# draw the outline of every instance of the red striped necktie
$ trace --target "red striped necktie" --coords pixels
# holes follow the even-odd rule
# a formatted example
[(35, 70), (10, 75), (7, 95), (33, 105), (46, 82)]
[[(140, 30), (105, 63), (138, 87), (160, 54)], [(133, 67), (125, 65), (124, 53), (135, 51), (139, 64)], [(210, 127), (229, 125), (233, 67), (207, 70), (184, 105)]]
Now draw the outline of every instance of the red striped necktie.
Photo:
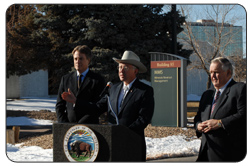
[(211, 116), (213, 112), (216, 105), (216, 103), (220, 95), (220, 91), (217, 91), (216, 94), (213, 105), (212, 104), (211, 114)]

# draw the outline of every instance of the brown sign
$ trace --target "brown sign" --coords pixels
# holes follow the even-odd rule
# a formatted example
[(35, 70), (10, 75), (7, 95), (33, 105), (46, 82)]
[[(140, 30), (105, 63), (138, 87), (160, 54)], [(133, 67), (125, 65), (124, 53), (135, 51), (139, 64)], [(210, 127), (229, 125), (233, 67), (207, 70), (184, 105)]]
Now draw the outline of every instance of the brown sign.
[(172, 61), (151, 61), (151, 68), (176, 68), (181, 67), (181, 61), (179, 60), (174, 60)]

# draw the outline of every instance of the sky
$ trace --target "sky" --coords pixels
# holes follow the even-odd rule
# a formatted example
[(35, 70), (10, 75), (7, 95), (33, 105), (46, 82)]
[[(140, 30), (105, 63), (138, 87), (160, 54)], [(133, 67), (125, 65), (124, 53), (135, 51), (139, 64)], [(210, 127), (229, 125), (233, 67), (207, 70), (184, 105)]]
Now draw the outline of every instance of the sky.
[[(235, 26), (242, 26), (243, 30), (243, 53), (245, 56), (246, 52), (246, 11), (245, 6), (238, 4), (231, 4), (231, 7), (234, 6), (232, 10), (227, 14), (226, 21), (227, 22), (234, 25)], [(210, 19), (206, 16), (208, 16), (205, 11), (206, 8), (211, 7), (211, 4), (177, 4), (177, 9), (181, 14), (181, 7), (182, 7), (186, 10), (185, 12), (186, 20), (192, 22), (196, 22), (197, 20), (206, 19)], [(172, 9), (171, 8), (170, 5), (166, 5), (165, 9), (165, 12), (167, 12)], [(222, 4), (220, 5), (227, 6), (226, 4)], [(212, 9), (210, 8), (209, 8), (210, 10)]]
[[(229, 13), (227, 19), (229, 23), (231, 23), (236, 26), (242, 26), (243, 30), (243, 54), (246, 54), (246, 21), (246, 11), (244, 7), (245, 6), (240, 5), (236, 5), (234, 9)], [(208, 5), (191, 5), (194, 7), (194, 11), (199, 11), (199, 15), (194, 14), (196, 13), (191, 14), (195, 17), (192, 17), (192, 21), (200, 20), (201, 19), (205, 18), (205, 14), (203, 12), (203, 10), (206, 6), (210, 6)], [(203, 16), (202, 13), (204, 14)], [(235, 18), (237, 19), (234, 19)]]

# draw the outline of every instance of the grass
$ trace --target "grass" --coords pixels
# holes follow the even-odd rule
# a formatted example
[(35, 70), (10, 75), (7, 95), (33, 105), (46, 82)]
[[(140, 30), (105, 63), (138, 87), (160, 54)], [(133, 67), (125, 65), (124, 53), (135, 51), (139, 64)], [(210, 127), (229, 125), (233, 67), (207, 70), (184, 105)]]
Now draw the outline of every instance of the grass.
[(76, 156), (76, 152), (72, 152), (74, 153), (70, 153), (71, 157), (76, 161), (87, 161), (91, 158), (87, 156), (89, 156), (89, 153), (88, 155), (84, 157), (85, 153), (83, 153), (78, 157)]

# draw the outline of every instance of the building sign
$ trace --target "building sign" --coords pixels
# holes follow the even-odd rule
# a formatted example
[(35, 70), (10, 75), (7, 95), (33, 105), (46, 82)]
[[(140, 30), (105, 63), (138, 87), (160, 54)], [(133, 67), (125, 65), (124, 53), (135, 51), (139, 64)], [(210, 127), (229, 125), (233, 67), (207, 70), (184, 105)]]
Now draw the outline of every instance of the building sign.
[(173, 76), (171, 75), (164, 74), (164, 69), (159, 70), (155, 69), (153, 75), (154, 73), (153, 81), (156, 83), (162, 83), (171, 81), (173, 78)]
[(154, 52), (150, 52), (151, 58), (151, 82), (154, 89), (155, 107), (151, 125), (155, 126), (159, 126), (180, 127), (186, 127), (187, 123), (187, 113), (186, 102), (187, 92), (186, 90), (187, 86), (186, 81), (187, 73), (186, 75), (187, 63), (187, 59), (184, 58), (178, 55), (167, 53)]
[(158, 68), (177, 68), (181, 67), (181, 61), (179, 60), (175, 60), (171, 61), (151, 61), (151, 69)]
[(155, 126), (170, 126), (174, 127), (178, 126), (178, 110), (179, 112), (178, 103), (178, 77), (179, 79), (178, 72), (178, 68), (164, 68), (160, 69), (156, 68), (157, 69), (151, 69), (152, 85), (154, 88), (155, 105), (155, 109), (154, 114), (152, 120), (152, 125)]
[(64, 145), (64, 151), (67, 158), (70, 161), (84, 162), (85, 161), (95, 161), (99, 151), (99, 144), (97, 138), (95, 134), (91, 129), (86, 126), (82, 125), (78, 125), (71, 127), (66, 133), (64, 138), (64, 142), (63, 147)]

